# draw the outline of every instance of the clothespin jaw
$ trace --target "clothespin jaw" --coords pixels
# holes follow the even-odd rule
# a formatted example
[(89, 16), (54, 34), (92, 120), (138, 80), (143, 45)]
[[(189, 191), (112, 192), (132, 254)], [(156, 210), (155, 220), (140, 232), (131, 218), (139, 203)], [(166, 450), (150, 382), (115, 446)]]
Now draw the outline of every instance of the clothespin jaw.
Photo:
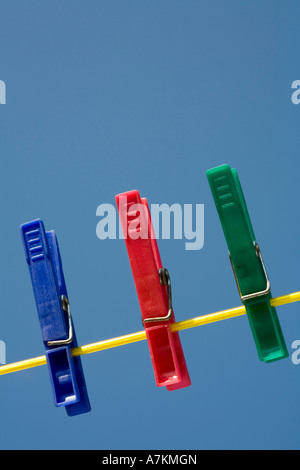
[(145, 329), (157, 386), (165, 386), (169, 391), (189, 386), (191, 382), (189, 376), (180, 339), (178, 332), (171, 332), (170, 325), (175, 321), (172, 305), (170, 276), (167, 270), (163, 268), (152, 224), (149, 208), (146, 199), (141, 197), (137, 189), (116, 196), (116, 201), (129, 259), (140, 305), (143, 322)]
[(245, 306), (250, 325), (255, 342), (259, 358), (267, 363), (288, 357), (288, 353), (277, 314), (276, 309), (270, 305), (271, 293), (270, 284), (259, 247), (256, 240), (237, 172), (228, 165), (222, 165), (207, 171), (207, 176), (229, 251), (229, 255), (241, 299)]
[(62, 267), (61, 258), (55, 232), (51, 231), (46, 232), (42, 220), (38, 219), (21, 225), (21, 234), (24, 246), (26, 258), (28, 264), (38, 313), (46, 355), (49, 373), (56, 406), (65, 406), (68, 415), (73, 416), (87, 412), (91, 409), (86, 387), (81, 360), (80, 356), (72, 357), (72, 349), (78, 346), (70, 309), (67, 291)]

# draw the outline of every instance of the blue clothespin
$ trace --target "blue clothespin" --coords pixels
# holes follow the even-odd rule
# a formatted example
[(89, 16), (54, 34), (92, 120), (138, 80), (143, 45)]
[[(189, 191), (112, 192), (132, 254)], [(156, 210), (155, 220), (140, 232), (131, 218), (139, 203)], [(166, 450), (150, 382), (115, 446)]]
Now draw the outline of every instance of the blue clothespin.
[(68, 415), (73, 416), (87, 412), (91, 409), (87, 392), (80, 356), (72, 357), (71, 349), (78, 346), (70, 311), (68, 297), (57, 239), (54, 231), (46, 231), (42, 220), (38, 219), (21, 225), (21, 232), (27, 261), (29, 268), (42, 334), (42, 338), (45, 346), (47, 362), (56, 406), (65, 406)]

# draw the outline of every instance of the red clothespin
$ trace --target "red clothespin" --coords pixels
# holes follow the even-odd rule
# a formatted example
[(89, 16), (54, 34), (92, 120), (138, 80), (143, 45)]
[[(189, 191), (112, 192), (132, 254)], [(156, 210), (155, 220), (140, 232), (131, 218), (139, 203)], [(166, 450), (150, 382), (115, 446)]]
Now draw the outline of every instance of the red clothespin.
[(171, 333), (170, 325), (175, 321), (172, 307), (171, 286), (169, 274), (162, 264), (153, 228), (147, 200), (141, 197), (137, 189), (116, 196), (116, 201), (127, 250), (136, 288), (144, 326), (147, 338), (157, 386), (166, 386), (169, 391), (186, 387), (191, 384), (178, 331)]

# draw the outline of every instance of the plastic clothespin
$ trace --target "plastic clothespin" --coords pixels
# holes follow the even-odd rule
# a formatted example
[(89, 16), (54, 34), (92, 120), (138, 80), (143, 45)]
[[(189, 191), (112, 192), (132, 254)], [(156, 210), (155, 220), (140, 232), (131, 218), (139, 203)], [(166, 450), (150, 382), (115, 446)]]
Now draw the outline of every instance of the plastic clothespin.
[(72, 357), (72, 349), (78, 346), (70, 309), (69, 301), (63, 273), (60, 254), (55, 232), (50, 230), (46, 232), (42, 220), (38, 219), (21, 225), (21, 232), (27, 261), (29, 268), (43, 339), (54, 398), (55, 406), (65, 406), (68, 415), (72, 416), (88, 412), (91, 409), (87, 392), (80, 356)]
[(141, 197), (137, 189), (115, 196), (130, 263), (140, 306), (143, 322), (145, 329), (157, 386), (165, 386), (170, 391), (186, 387), (191, 384), (178, 331), (171, 332), (170, 326), (175, 320), (172, 306), (171, 285), (169, 273), (163, 266), (161, 260), (152, 224), (149, 208), (146, 199)]
[(207, 171), (207, 176), (228, 247), (230, 260), (242, 302), (245, 306), (250, 325), (255, 342), (259, 358), (267, 363), (288, 357), (288, 353), (277, 314), (276, 309), (270, 305), (271, 293), (270, 284), (260, 250), (254, 234), (238, 175), (236, 170), (225, 164)]

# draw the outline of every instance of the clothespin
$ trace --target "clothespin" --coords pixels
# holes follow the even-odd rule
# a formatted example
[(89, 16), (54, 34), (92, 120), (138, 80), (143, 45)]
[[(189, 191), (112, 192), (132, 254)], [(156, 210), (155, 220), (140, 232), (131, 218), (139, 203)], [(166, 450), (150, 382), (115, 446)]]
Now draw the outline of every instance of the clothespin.
[(258, 244), (256, 240), (239, 179), (236, 170), (225, 164), (207, 171), (207, 176), (228, 247), (230, 260), (242, 302), (245, 306), (250, 325), (259, 357), (263, 361), (270, 362), (288, 357), (288, 353), (277, 314), (276, 309), (270, 305), (271, 294), (270, 283)]
[(72, 357), (72, 349), (78, 346), (70, 309), (68, 297), (57, 239), (54, 231), (45, 231), (43, 221), (39, 219), (21, 225), (21, 232), (27, 261), (29, 268), (42, 334), (53, 393), (56, 406), (65, 406), (68, 416), (74, 416), (91, 410), (80, 356)]
[(149, 208), (145, 198), (141, 198), (138, 191), (134, 190), (116, 195), (116, 200), (125, 241), (139, 302), (157, 386), (165, 386), (170, 391), (189, 386), (191, 382), (189, 376), (180, 339), (178, 332), (171, 332), (170, 326), (175, 320), (172, 305), (171, 286), (170, 277), (167, 269), (163, 268), (152, 224)]

